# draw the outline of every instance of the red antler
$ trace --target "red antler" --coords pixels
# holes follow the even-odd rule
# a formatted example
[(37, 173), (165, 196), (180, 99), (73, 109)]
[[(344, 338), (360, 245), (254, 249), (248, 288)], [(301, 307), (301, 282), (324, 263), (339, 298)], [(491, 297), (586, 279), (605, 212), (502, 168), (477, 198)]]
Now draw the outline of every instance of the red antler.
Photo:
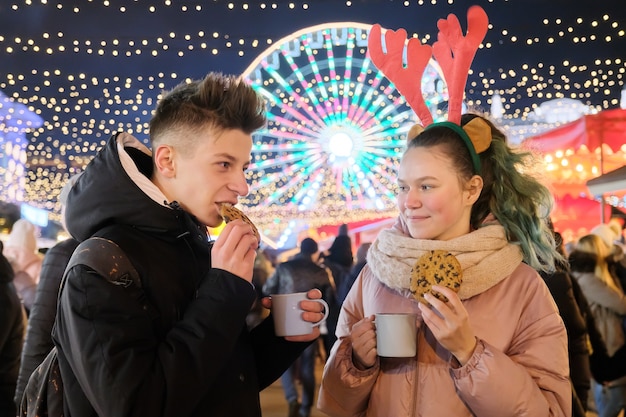
[(448, 121), (460, 124), (464, 91), (470, 67), (476, 53), (487, 32), (488, 26), (488, 16), (480, 6), (471, 6), (467, 13), (468, 23), (467, 36), (463, 36), (459, 21), (455, 15), (450, 14), (447, 19), (440, 19), (437, 25), (439, 29), (438, 39), (433, 45), (433, 53), (442, 70), (449, 92), (448, 115)]
[(380, 24), (374, 24), (371, 29), (368, 40), (368, 51), (372, 61), (396, 87), (416, 114), (424, 127), (432, 123), (433, 119), (429, 109), (422, 95), (421, 86), (422, 77), (432, 55), (432, 48), (428, 45), (422, 45), (418, 39), (412, 38), (408, 40), (407, 49), (407, 66), (403, 66), (403, 54), (407, 35), (405, 30), (401, 29), (397, 31), (389, 30), (385, 31), (385, 41), (387, 52), (384, 53), (382, 47), (381, 28)]

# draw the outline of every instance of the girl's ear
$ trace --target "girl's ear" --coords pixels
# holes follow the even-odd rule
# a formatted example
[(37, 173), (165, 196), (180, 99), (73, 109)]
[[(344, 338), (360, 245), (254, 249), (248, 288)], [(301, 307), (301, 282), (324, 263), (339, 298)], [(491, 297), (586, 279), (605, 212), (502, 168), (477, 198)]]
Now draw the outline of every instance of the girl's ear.
[(478, 199), (480, 195), (484, 185), (482, 177), (478, 175), (474, 175), (468, 182), (468, 188), (467, 186), (468, 196), (468, 202), (473, 205)]
[(154, 153), (155, 166), (158, 172), (163, 176), (167, 178), (171, 178), (175, 177), (176, 173), (175, 154), (175, 150), (169, 145), (161, 145), (157, 147)]

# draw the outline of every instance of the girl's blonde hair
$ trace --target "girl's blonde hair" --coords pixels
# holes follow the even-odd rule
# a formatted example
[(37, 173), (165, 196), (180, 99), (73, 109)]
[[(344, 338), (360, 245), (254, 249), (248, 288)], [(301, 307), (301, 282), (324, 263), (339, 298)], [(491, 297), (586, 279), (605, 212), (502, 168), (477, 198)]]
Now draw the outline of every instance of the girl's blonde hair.
[(594, 270), (594, 274), (608, 286), (613, 289), (619, 292), (622, 292), (617, 286), (609, 270), (607, 260), (611, 255), (611, 248), (607, 247), (600, 237), (594, 234), (588, 234), (579, 239), (575, 246), (575, 250), (585, 253), (595, 255), (596, 259)]

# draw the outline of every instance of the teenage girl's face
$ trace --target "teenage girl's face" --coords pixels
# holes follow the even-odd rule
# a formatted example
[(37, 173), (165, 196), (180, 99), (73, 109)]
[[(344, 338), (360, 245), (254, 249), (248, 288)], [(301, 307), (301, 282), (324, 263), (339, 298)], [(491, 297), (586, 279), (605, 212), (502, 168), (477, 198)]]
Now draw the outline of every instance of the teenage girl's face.
[(174, 146), (170, 151), (169, 156), (172, 171), (168, 175), (167, 180), (163, 180), (166, 188), (166, 195), (169, 201), (178, 201), (182, 208), (194, 215), (199, 221), (208, 226), (213, 227), (219, 226), (222, 222), (222, 218), (219, 213), (220, 203), (226, 203), (236, 204), (239, 197), (247, 195), (249, 190), (245, 172), (249, 165), (252, 145), (252, 136), (237, 129), (225, 130), (216, 135), (213, 129), (207, 128), (198, 133), (192, 133), (199, 136), (195, 141), (195, 147), (192, 152), (178, 152)]
[(442, 152), (442, 148), (438, 146), (433, 147), (415, 147), (408, 150), (405, 154), (400, 164), (398, 180), (398, 195), (397, 202), (400, 214), (406, 223), (411, 236), (418, 239), (447, 240), (461, 236), (470, 232), (470, 215), (472, 206), (479, 196), (483, 181), (478, 176), (474, 176), (471, 181), (474, 187), (469, 189), (462, 187), (457, 171), (448, 157)]

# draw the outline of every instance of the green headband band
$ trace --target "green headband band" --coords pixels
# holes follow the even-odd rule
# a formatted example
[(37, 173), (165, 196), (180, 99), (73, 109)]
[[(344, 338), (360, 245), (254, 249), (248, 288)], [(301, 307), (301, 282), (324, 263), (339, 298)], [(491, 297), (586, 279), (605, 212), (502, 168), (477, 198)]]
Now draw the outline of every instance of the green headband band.
[(480, 159), (471, 140), (468, 135), (463, 129), (462, 127), (452, 122), (445, 121), (443, 122), (432, 123), (423, 130), (425, 131), (438, 126), (449, 128), (458, 134), (462, 138), (466, 145), (470, 153), (475, 174), (480, 174), (481, 170), (481, 164)]

